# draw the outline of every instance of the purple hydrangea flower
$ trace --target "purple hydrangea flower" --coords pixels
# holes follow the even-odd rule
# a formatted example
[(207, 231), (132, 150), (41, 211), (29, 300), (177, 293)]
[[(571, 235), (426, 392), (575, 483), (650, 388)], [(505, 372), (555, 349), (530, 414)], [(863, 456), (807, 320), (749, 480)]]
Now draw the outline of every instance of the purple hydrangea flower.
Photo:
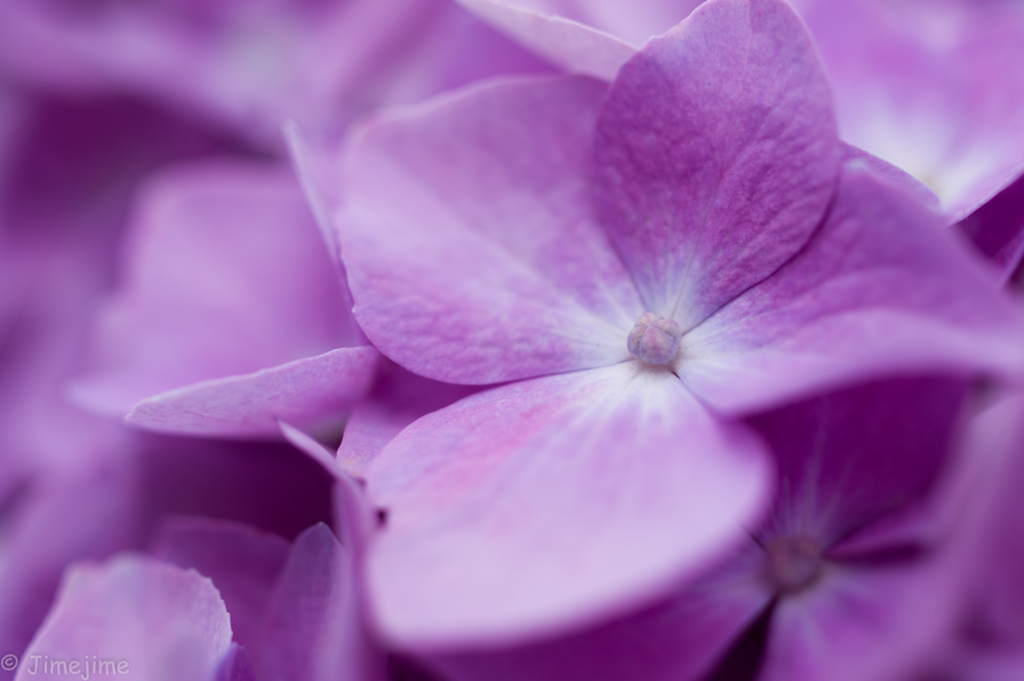
[[(579, 76), (495, 83), (384, 117), (358, 134), (345, 160), (344, 207), (336, 220), (358, 321), (374, 345), (401, 366), (435, 380), (471, 384), (505, 383), (422, 418), (403, 431), (365, 471), (372, 498), (388, 509), (388, 525), (368, 555), (368, 579), (381, 627), (392, 639), (415, 649), (509, 641), (548, 634), (626, 610), (657, 596), (735, 543), (763, 510), (770, 493), (770, 462), (760, 442), (734, 418), (847, 383), (899, 372), (1020, 372), (1020, 316), (983, 271), (940, 229), (943, 219), (918, 200), (917, 188), (838, 142), (827, 81), (797, 16), (779, 1), (714, 0), (627, 62), (611, 86)], [(630, 355), (629, 336), (635, 325), (651, 327), (651, 314), (679, 325), (679, 347), (654, 340), (646, 361)]]

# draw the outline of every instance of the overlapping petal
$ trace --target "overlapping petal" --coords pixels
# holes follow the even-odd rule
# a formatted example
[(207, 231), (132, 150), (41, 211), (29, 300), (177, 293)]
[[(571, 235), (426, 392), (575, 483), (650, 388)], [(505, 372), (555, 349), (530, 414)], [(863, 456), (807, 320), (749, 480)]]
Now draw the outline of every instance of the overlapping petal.
[(947, 465), (953, 436), (957, 434), (966, 387), (962, 381), (932, 377), (893, 379), (852, 387), (762, 413), (746, 419), (774, 452), (779, 471), (778, 491), (772, 516), (766, 527), (770, 533), (812, 536), (826, 548), (891, 512), (921, 501)]
[(392, 441), (366, 472), (372, 498), (388, 509), (387, 529), (378, 538), (369, 555), (368, 577), (380, 625), (392, 639), (417, 648), (442, 646), (449, 641), (491, 643), (558, 631), (638, 606), (736, 541), (759, 513), (768, 490), (768, 467), (759, 445), (744, 432), (721, 422), (696, 401), (672, 374), (625, 363), (611, 367), (535, 379), (485, 391), (418, 420)]
[(597, 123), (595, 197), (602, 220), (644, 298), (648, 310), (676, 319), (685, 331), (697, 325), (733, 297), (770, 275), (804, 245), (822, 218), (834, 188), (839, 150), (828, 85), (813, 47), (798, 18), (783, 3), (734, 1), (707, 3), (664, 37), (653, 40), (619, 72)]
[(257, 670), (262, 678), (299, 678), (314, 681), (342, 680), (347, 681), (372, 681), (383, 678), (383, 658), (369, 643), (359, 609), (358, 585), (353, 584), (354, 575), (352, 560), (327, 526), (321, 524), (308, 529), (297, 538), (270, 603), (263, 633), (263, 646), (257, 658)]
[(123, 286), (100, 319), (96, 368), (72, 387), (75, 400), (103, 413), (125, 414), (142, 400), (153, 398), (132, 411), (131, 421), (156, 429), (209, 434), (277, 434), (276, 415), (308, 423), (347, 407), (368, 386), (377, 355), (371, 348), (346, 348), (361, 341), (348, 310), (342, 284), (295, 181), (281, 170), (237, 164), (214, 163), (178, 169), (150, 187), (139, 208)]
[(605, 624), (565, 636), (513, 648), (428, 657), (429, 661), (454, 681), (514, 681), (520, 679), (535, 681), (615, 681), (623, 679), (643, 679), (647, 681), (675, 681), (704, 678), (770, 602), (771, 593), (759, 576), (761, 552), (752, 543), (739, 554), (715, 565), (698, 578), (681, 584), (678, 590), (655, 605)]
[(184, 681), (213, 680), (231, 644), (230, 618), (220, 597), (210, 581), (193, 571), (188, 571), (144, 557), (123, 554), (100, 566), (78, 565), (68, 573), (56, 604), (27, 651), (17, 677), (21, 681), (33, 678), (33, 656), (38, 656), (36, 674), (44, 673), (43, 662), (62, 659), (67, 662), (66, 673), (71, 673), (71, 662), (78, 661), (78, 675), (85, 673), (82, 664), (90, 664), (90, 675), (97, 676), (93, 663), (108, 661), (113, 668), (103, 674), (134, 674), (159, 681)]
[(971, 258), (941, 227), (940, 219), (906, 194), (887, 185), (855, 161), (844, 166), (837, 194), (826, 222), (805, 249), (775, 275), (740, 296), (684, 338), (678, 370), (686, 385), (719, 409), (735, 412), (770, 404), (854, 378), (866, 379), (892, 371), (941, 371), (964, 375), (979, 371), (1018, 376), (1023, 363), (1019, 339), (1024, 332), (1019, 311), (998, 292), (995, 278)]
[(151, 542), (150, 552), (158, 559), (185, 569), (191, 568), (211, 579), (230, 613), (233, 640), (254, 652), (260, 649), (264, 620), (272, 590), (284, 567), (290, 545), (281, 537), (238, 523), (201, 517), (176, 516), (167, 518)]
[(339, 221), (342, 250), (356, 304), (354, 312), (367, 336), (384, 354), (417, 374), (450, 382), (483, 384), (610, 364), (628, 358), (623, 339), (642, 310), (634, 287), (590, 212), (588, 185), (593, 127), (605, 86), (585, 78), (555, 78), (542, 80), (489, 84), (390, 118), (364, 131), (346, 160), (346, 208)]

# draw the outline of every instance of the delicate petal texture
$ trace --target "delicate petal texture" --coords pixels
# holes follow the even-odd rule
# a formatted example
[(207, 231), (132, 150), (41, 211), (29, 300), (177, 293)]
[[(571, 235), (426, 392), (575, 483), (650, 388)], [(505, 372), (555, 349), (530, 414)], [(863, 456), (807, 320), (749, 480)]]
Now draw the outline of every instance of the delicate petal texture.
[(39, 656), (37, 674), (44, 676), (43, 657), (67, 660), (69, 673), (74, 660), (84, 666), (87, 656), (90, 664), (89, 676), (100, 676), (91, 665), (108, 659), (115, 670), (123, 661), (128, 674), (156, 681), (194, 681), (213, 680), (223, 657), (228, 653), (231, 641), (230, 620), (223, 602), (210, 581), (193, 571), (188, 571), (144, 557), (123, 554), (100, 566), (80, 565), (70, 568), (55, 606), (26, 652), (17, 679), (23, 681), (33, 678), (33, 655)]
[(599, 118), (596, 147), (597, 167), (595, 197), (610, 235), (643, 296), (647, 310), (677, 320), (686, 332), (750, 286), (766, 278), (802, 247), (820, 222), (834, 188), (839, 151), (827, 82), (802, 23), (781, 0), (711, 0), (665, 36), (651, 41), (618, 75)]
[(355, 474), (362, 474), (363, 470), (401, 430), (422, 416), (447, 406), (477, 391), (474, 387), (441, 383), (415, 375), (384, 359), (378, 366), (374, 388), (353, 410), (346, 424), (343, 438), (337, 453), (339, 464)]
[(458, 0), (459, 3), (485, 20), (514, 37), (533, 50), (570, 71), (610, 81), (614, 79), (620, 67), (634, 55), (637, 48), (620, 39), (578, 21), (546, 13), (544, 7), (530, 7), (530, 3), (513, 3), (490, 0)]
[(248, 375), (206, 381), (157, 395), (137, 403), (125, 419), (128, 423), (163, 432), (213, 436), (279, 436), (278, 418), (307, 426), (323, 425), (351, 407), (370, 385), (379, 353), (370, 346), (342, 348), (314, 357), (299, 360)]
[(637, 679), (645, 681), (676, 681), (700, 678), (769, 603), (772, 595), (759, 578), (761, 551), (750, 541), (747, 547), (669, 597), (642, 611), (595, 628), (548, 641), (504, 650), (434, 657), (429, 660), (454, 681), (618, 681)]
[(388, 510), (387, 528), (370, 548), (368, 578), (380, 626), (389, 637), (410, 647), (435, 648), (458, 643), (510, 642), (557, 631), (638, 607), (687, 573), (692, 573), (743, 534), (742, 526), (756, 519), (768, 492), (768, 466), (760, 446), (743, 431), (722, 424), (693, 398), (671, 373), (630, 362), (611, 367), (535, 379), (485, 391), (421, 419), (399, 434), (366, 471), (371, 498)]
[(417, 374), (450, 382), (483, 384), (615, 363), (628, 357), (624, 338), (642, 310), (631, 281), (591, 216), (587, 185), (594, 120), (605, 86), (583, 77), (489, 84), (386, 120), (363, 131), (347, 160), (347, 208), (339, 221), (342, 249), (356, 306), (354, 312), (365, 333), (384, 354)]
[(801, 535), (811, 537), (827, 549), (839, 540), (890, 512), (920, 500), (943, 469), (966, 390), (964, 382), (937, 378), (908, 378), (883, 381), (841, 390), (751, 417), (746, 421), (763, 437), (777, 457), (779, 471), (778, 496), (766, 530), (771, 534)]
[(296, 541), (274, 595), (267, 618), (261, 653), (257, 659), (257, 670), (260, 678), (302, 681), (373, 681), (381, 677), (383, 659), (370, 647), (362, 628), (353, 581), (351, 560), (327, 526), (321, 523), (304, 532)]
[(929, 185), (940, 197), (949, 216), (959, 219), (986, 200), (1024, 171), (1024, 82), (1010, 65), (1024, 61), (1024, 13), (1017, 3), (950, 2), (946, 3), (815, 0), (806, 3), (802, 12), (832, 78), (842, 138), (903, 168)]
[(213, 581), (231, 617), (233, 640), (252, 650), (258, 650), (264, 617), (272, 589), (283, 569), (289, 548), (288, 542), (276, 535), (259, 531), (250, 526), (232, 522), (199, 517), (176, 516), (167, 519), (151, 542), (150, 552), (157, 558), (185, 569), (192, 568)]
[(908, 195), (883, 183), (857, 162), (846, 165), (829, 218), (805, 250), (774, 276), (745, 293), (684, 338), (676, 370), (690, 388), (719, 409), (739, 411), (766, 406), (852, 378), (866, 380), (891, 370), (916, 371), (1019, 373), (1024, 359), (1019, 339), (1024, 333), (1020, 313), (997, 291), (996, 284), (941, 227), (940, 218), (913, 201)]

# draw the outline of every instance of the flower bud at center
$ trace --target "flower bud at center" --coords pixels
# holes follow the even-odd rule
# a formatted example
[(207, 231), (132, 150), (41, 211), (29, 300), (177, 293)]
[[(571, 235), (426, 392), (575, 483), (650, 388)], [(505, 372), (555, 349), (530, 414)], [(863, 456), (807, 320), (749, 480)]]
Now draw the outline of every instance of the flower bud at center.
[(679, 349), (682, 333), (678, 324), (673, 320), (664, 318), (653, 313), (647, 312), (640, 316), (627, 337), (627, 348), (632, 355), (649, 364), (656, 365), (666, 365), (674, 360)]
[(768, 578), (779, 591), (791, 593), (802, 590), (815, 582), (822, 571), (822, 562), (820, 545), (814, 540), (805, 536), (782, 535), (772, 538), (765, 546)]

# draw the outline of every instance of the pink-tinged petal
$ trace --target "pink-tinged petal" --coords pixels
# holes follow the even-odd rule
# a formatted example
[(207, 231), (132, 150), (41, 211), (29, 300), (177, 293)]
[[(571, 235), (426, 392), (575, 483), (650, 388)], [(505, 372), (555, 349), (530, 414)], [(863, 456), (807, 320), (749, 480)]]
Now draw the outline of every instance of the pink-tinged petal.
[(698, 579), (679, 585), (675, 594), (639, 612), (592, 629), (535, 644), (499, 650), (431, 657), (428, 662), (454, 681), (612, 681), (639, 679), (646, 681), (675, 681), (706, 678), (705, 672), (715, 664), (769, 603), (772, 595), (759, 578), (761, 550), (749, 541), (749, 546), (709, 570)]
[(886, 373), (930, 372), (1020, 374), (1024, 358), (1019, 339), (1024, 333), (1024, 322), (1015, 306), (999, 292), (994, 278), (942, 226), (941, 218), (900, 190), (882, 182), (857, 161), (845, 165), (830, 215), (807, 248), (773, 276), (736, 299), (684, 338), (676, 370), (690, 388), (717, 408), (735, 412), (768, 407), (848, 380), (865, 381)]
[(958, 229), (962, 231), (988, 260), (994, 264), (1001, 274), (1004, 283), (1019, 277), (1019, 270), (1024, 257), (1024, 177), (1021, 177), (957, 224)]
[(89, 658), (91, 676), (99, 676), (91, 663), (110, 660), (118, 672), (156, 681), (199, 681), (215, 679), (221, 660), (229, 652), (231, 641), (230, 619), (223, 602), (211, 582), (194, 571), (188, 571), (141, 556), (123, 554), (101, 565), (79, 565), (69, 569), (56, 604), (24, 655), (17, 679), (23, 681), (33, 678), (33, 663), (39, 664), (36, 673), (42, 675), (44, 662), (61, 659), (81, 665)]
[(767, 443), (775, 455), (779, 472), (778, 493), (771, 517), (765, 529), (769, 533), (812, 537), (826, 550), (848, 534), (904, 506), (921, 501), (947, 463), (951, 439), (957, 432), (966, 389), (962, 381), (936, 378), (893, 379), (849, 388), (750, 417), (746, 421)]
[(417, 649), (452, 649), (471, 644), (505, 644), (557, 633), (634, 609), (656, 598), (744, 535), (743, 525), (756, 520), (769, 492), (769, 465), (763, 449), (744, 431), (720, 422), (691, 396), (672, 374), (633, 363), (536, 379), (487, 390), (418, 420), (394, 439), (367, 470), (370, 496), (387, 510), (387, 525), (369, 549), (368, 579), (380, 628), (395, 642)]
[(610, 364), (628, 358), (624, 339), (642, 310), (635, 289), (603, 233), (591, 217), (587, 185), (594, 120), (606, 87), (590, 79), (565, 77), (488, 84), (393, 115), (361, 132), (346, 159), (346, 209), (339, 218), (341, 243), (355, 305), (354, 312), (365, 333), (386, 356), (418, 374), (447, 382), (483, 384)]
[(340, 348), (318, 356), (299, 360), (246, 375), (206, 381), (151, 397), (136, 404), (125, 418), (127, 423), (162, 432), (221, 437), (279, 436), (278, 419), (310, 427), (325, 426), (349, 409), (371, 385), (379, 353), (370, 346), (352, 348)]
[(260, 531), (248, 525), (210, 518), (174, 516), (166, 519), (150, 542), (150, 553), (160, 560), (185, 569), (191, 568), (211, 580), (221, 596), (230, 615), (234, 641), (254, 651), (259, 647), (262, 626), (272, 590), (284, 567), (289, 550), (289, 543), (278, 536)]
[(620, 67), (634, 55), (638, 48), (621, 39), (573, 19), (550, 13), (547, 7), (540, 6), (534, 7), (529, 3), (514, 3), (491, 0), (457, 0), (467, 9), (544, 57), (570, 71), (610, 81), (614, 79)]
[(1013, 3), (845, 2), (834, 0), (807, 1), (801, 13), (819, 48), (833, 84), (842, 138), (903, 168), (929, 185), (942, 199), (943, 207), (953, 220), (961, 218), (1020, 175), (1024, 160), (1024, 83), (1011, 65), (1024, 60), (1024, 13)]
[(384, 657), (368, 640), (362, 625), (350, 558), (326, 525), (320, 524), (309, 529), (297, 538), (274, 594), (264, 631), (262, 649), (255, 659), (259, 678), (301, 679), (311, 681), (372, 681), (384, 678)]
[(621, 70), (601, 111), (596, 141), (597, 181), (594, 195), (609, 233), (651, 311), (679, 322), (685, 331), (695, 326), (735, 296), (770, 275), (804, 245), (822, 219), (833, 192), (840, 153), (827, 82), (809, 38), (799, 20), (781, 0), (711, 0), (673, 30), (651, 42)]
[(338, 460), (346, 469), (358, 475), (401, 430), (422, 416), (445, 407), (477, 391), (475, 387), (442, 383), (415, 375), (384, 359), (378, 366), (374, 387), (368, 395), (354, 407), (345, 427), (343, 438), (337, 453)]

